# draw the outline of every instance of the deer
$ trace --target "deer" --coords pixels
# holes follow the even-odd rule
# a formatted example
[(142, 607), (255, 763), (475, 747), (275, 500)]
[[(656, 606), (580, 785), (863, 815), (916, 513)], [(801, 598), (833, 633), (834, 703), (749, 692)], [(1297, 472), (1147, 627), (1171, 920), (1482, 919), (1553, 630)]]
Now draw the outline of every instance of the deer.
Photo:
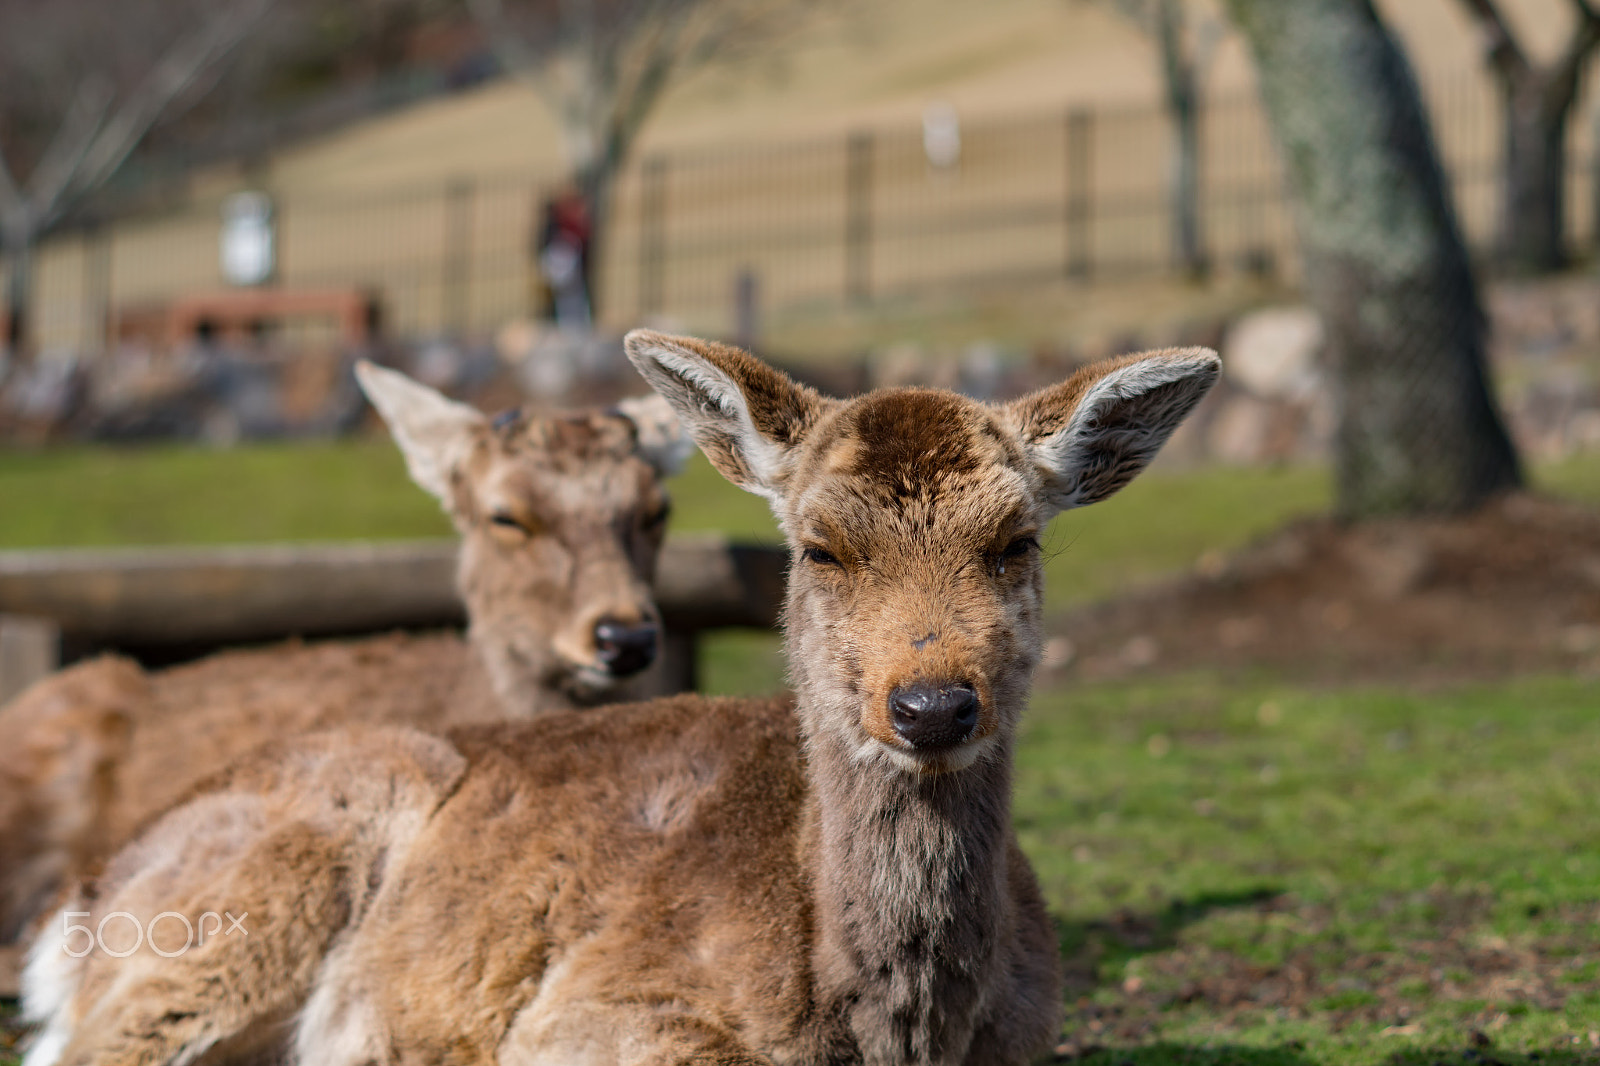
[[(1054, 929), (1009, 819), (1017, 730), (1043, 644), (1041, 534), (1053, 514), (1106, 499), (1143, 469), (1220, 373), (1216, 353), (1198, 347), (1152, 351), (1087, 366), (1057, 385), (999, 405), (925, 388), (883, 389), (845, 400), (824, 397), (735, 347), (636, 329), (626, 352), (725, 478), (769, 500), (792, 556), (783, 616), (793, 698), (758, 700), (683, 695), (525, 722), (467, 726), (439, 735), (398, 728), (348, 728), (294, 739), (253, 754), (157, 823), (70, 900), (31, 948), (23, 1009), (40, 1027), (24, 1066), (142, 1063), (708, 1063), (1021, 1064), (1048, 1048), (1059, 1024), (1060, 972)], [(247, 926), (191, 943), (182, 925), (225, 913)]]
[(692, 445), (661, 398), (625, 399), (614, 409), (536, 415), (519, 409), (494, 419), (391, 370), (363, 361), (356, 370), (361, 386), (389, 426), (413, 480), (442, 504), (460, 537), (457, 583), (469, 619), (468, 636), (392, 634), (362, 639), (225, 651), (193, 663), (150, 673), (120, 656), (92, 660), (44, 679), (0, 711), (0, 832), (0, 942), (12, 941), (67, 883), (105, 857), (204, 778), (264, 741), (348, 722), (397, 723), (437, 730), (465, 721), (516, 719), (647, 693), (661, 625), (651, 586), (670, 506), (662, 482), (685, 462)]

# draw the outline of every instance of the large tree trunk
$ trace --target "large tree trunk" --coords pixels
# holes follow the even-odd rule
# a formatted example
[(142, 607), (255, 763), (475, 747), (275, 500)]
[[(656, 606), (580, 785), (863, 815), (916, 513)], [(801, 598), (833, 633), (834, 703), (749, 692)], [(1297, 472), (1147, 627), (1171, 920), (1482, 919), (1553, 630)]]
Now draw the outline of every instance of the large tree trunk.
[(1227, 0), (1256, 57), (1260, 89), (1276, 134), (1297, 206), (1308, 293), (1325, 321), (1328, 366), (1339, 412), (1336, 452), (1338, 512), (1350, 520), (1397, 513), (1464, 510), (1520, 483), (1519, 464), (1489, 391), (1484, 358), (1486, 322), (1412, 71), (1368, 0)]

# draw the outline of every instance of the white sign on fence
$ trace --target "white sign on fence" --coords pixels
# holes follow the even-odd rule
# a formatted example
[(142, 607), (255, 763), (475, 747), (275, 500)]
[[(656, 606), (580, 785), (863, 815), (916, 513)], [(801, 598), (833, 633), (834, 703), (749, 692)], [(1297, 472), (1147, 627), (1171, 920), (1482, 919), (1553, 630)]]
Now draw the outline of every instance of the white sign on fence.
[(272, 203), (268, 196), (259, 192), (241, 192), (230, 196), (224, 201), (220, 254), (223, 275), (230, 284), (245, 286), (259, 285), (270, 279), (274, 269), (274, 243)]

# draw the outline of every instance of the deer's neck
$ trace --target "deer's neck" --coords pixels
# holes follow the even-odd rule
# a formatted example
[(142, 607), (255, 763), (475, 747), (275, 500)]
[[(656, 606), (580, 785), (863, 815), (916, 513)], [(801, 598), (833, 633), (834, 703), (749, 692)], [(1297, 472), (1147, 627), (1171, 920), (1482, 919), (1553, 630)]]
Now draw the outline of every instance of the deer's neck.
[(853, 763), (844, 741), (815, 735), (807, 743), (811, 801), (806, 840), (814, 880), (816, 932), (815, 961), (822, 995), (842, 1007), (867, 1062), (940, 1063), (964, 1059), (978, 1013), (987, 1003), (1009, 917), (1006, 879), (1010, 808), (1010, 752), (995, 746), (965, 771), (921, 778), (878, 765)]

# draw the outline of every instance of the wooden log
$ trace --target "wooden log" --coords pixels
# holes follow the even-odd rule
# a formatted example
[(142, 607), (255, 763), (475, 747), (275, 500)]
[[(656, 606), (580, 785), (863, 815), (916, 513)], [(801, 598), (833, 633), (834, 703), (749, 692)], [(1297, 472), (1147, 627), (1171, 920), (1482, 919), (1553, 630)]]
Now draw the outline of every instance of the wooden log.
[[(454, 587), (455, 542), (416, 542), (0, 552), (0, 612), (51, 619), (68, 643), (97, 648), (206, 648), (299, 636), (312, 637), (460, 625), (466, 620)], [(730, 544), (718, 536), (669, 539), (659, 565), (658, 598), (668, 630), (690, 632), (721, 626), (773, 626), (781, 600), (786, 556), (776, 549)]]

